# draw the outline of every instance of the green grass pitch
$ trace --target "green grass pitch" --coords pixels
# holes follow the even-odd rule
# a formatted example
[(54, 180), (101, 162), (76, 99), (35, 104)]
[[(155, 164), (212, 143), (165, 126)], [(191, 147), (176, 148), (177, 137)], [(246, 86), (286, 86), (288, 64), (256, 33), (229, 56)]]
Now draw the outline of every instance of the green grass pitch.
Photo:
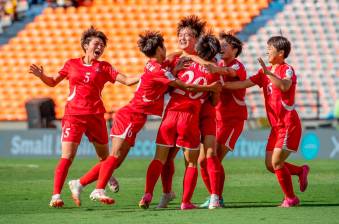
[[(311, 168), (309, 179), (309, 187), (305, 193), (300, 193), (297, 178), (293, 178), (295, 190), (301, 201), (301, 207), (284, 209), (275, 207), (282, 201), (282, 194), (275, 176), (265, 170), (263, 160), (227, 160), (223, 162), (229, 178), (225, 184), (224, 196), (227, 208), (213, 210), (199, 209), (188, 211), (179, 211), (184, 162), (180, 158), (176, 160), (176, 170), (174, 182), (174, 189), (178, 197), (171, 203), (168, 209), (154, 209), (161, 195), (161, 185), (157, 184), (153, 202), (148, 210), (139, 209), (137, 205), (143, 193), (146, 169), (150, 159), (127, 159), (115, 174), (120, 183), (120, 193), (108, 193), (116, 199), (116, 204), (112, 206), (102, 205), (97, 202), (91, 202), (88, 196), (95, 185), (89, 185), (82, 194), (82, 208), (76, 207), (71, 200), (68, 185), (64, 185), (63, 194), (65, 205), (62, 209), (49, 208), (48, 204), (51, 196), (53, 175), (57, 159), (10, 159), (0, 158), (0, 223), (6, 224), (23, 223), (59, 223), (89, 223), (154, 224), (166, 223), (171, 224), (186, 224), (190, 223), (199, 224), (209, 223), (214, 224), (228, 223), (232, 224), (241, 223), (271, 223), (275, 224), (290, 223), (319, 223), (324, 224), (339, 223), (339, 161), (320, 160), (308, 162)], [(78, 177), (95, 164), (95, 160), (77, 158), (71, 168), (66, 182), (72, 178)], [(204, 202), (207, 193), (200, 178), (193, 197), (193, 202), (197, 204)], [(302, 160), (294, 162), (301, 164)]]

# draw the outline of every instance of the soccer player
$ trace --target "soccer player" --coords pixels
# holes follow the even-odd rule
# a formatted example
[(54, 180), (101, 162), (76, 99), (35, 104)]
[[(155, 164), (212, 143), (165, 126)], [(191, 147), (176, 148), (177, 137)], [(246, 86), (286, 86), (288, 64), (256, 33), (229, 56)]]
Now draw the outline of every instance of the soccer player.
[(72, 162), (75, 156), (83, 134), (85, 134), (93, 144), (100, 161), (103, 160), (108, 156), (108, 140), (106, 124), (104, 117), (105, 109), (101, 97), (101, 92), (106, 82), (113, 82), (117, 81), (125, 85), (132, 85), (138, 82), (139, 77), (128, 77), (120, 73), (107, 62), (98, 60), (103, 53), (106, 46), (107, 38), (104, 33), (91, 27), (82, 34), (81, 41), (81, 46), (85, 53), (83, 57), (68, 60), (56, 76), (49, 76), (44, 73), (43, 67), (32, 64), (29, 72), (41, 79), (47, 86), (54, 87), (65, 78), (69, 80), (70, 95), (67, 99), (64, 116), (62, 120), (62, 134), (61, 138), (62, 144), (62, 151), (61, 158), (55, 170), (54, 181), (54, 188), (50, 206), (55, 207), (62, 207), (64, 203), (60, 196), (63, 185)]
[(295, 109), (295, 96), (297, 77), (294, 70), (291, 65), (287, 64), (285, 61), (289, 54), (291, 49), (291, 43), (283, 36), (273, 36), (267, 42), (267, 50), (268, 60), (271, 65), (268, 68), (260, 57), (258, 60), (262, 68), (255, 75), (244, 81), (228, 82), (223, 86), (230, 89), (238, 89), (250, 87), (256, 85), (262, 88), (264, 93), (266, 110), (269, 122), (271, 126), (271, 130), (266, 148), (266, 154), (265, 163), (268, 170), (276, 175), (277, 179), (284, 194), (284, 199), (280, 207), (291, 207), (299, 205), (299, 200), (294, 192), (291, 178), (291, 174), (299, 176), (300, 191), (303, 192), (307, 189), (308, 181), (309, 165), (299, 166), (286, 162), (291, 152), (297, 152), (302, 132), (301, 123), (298, 114)]
[[(220, 95), (220, 100), (216, 107), (216, 123), (217, 129), (216, 133), (217, 143), (217, 151), (218, 159), (222, 161), (229, 151), (233, 151), (235, 145), (243, 129), (244, 122), (247, 118), (247, 110), (244, 98), (246, 93), (246, 89), (233, 90), (223, 89)], [(242, 80), (246, 80), (246, 71), (244, 65), (236, 58), (242, 53), (242, 42), (236, 37), (230, 33), (220, 32), (219, 37), (222, 52), (221, 59), (216, 66), (214, 63), (209, 63), (205, 66), (209, 72), (220, 75), (221, 82)], [(212, 189), (213, 183), (211, 180), (209, 172), (211, 170), (208, 166), (208, 160), (214, 155), (212, 150), (208, 151), (201, 150), (199, 161), (202, 179), (211, 196), (200, 207), (205, 208), (210, 206), (213, 193)], [(221, 206), (224, 206), (222, 194), (225, 180), (225, 172), (221, 162), (220, 166), (220, 179), (217, 188)]]
[[(186, 17), (180, 20), (177, 28), (178, 42), (179, 49), (182, 50), (182, 55), (196, 55), (195, 45), (200, 36), (204, 33), (206, 22), (203, 21), (198, 17), (194, 15)], [(199, 119), (201, 132), (202, 136), (202, 140), (204, 144), (204, 148), (210, 152), (211, 151), (215, 153), (215, 131), (216, 127), (215, 120), (215, 110), (208, 100), (203, 105), (201, 111), (200, 117)], [(164, 166), (161, 176), (163, 190), (163, 194), (157, 208), (166, 208), (169, 202), (175, 198), (175, 194), (172, 190), (172, 181), (175, 169), (174, 166), (174, 159), (176, 155), (180, 148), (174, 147), (169, 153), (168, 158)], [(218, 182), (218, 178), (219, 166), (220, 162), (219, 162), (214, 155), (209, 161), (209, 174), (211, 174), (211, 179), (216, 183)], [(218, 200), (214, 200), (211, 204), (211, 208), (218, 206)], [(217, 184), (212, 185), (217, 187)]]
[[(187, 165), (184, 178), (184, 186), (181, 207), (182, 210), (195, 208), (196, 206), (190, 202), (196, 185), (198, 172), (197, 169), (197, 163), (199, 155), (200, 138), (199, 117), (201, 107), (204, 101), (208, 99), (208, 95), (201, 93), (197, 93), (175, 89), (171, 94), (164, 116), (158, 131), (156, 143), (157, 145), (155, 155), (148, 168), (146, 178), (145, 194), (139, 203), (139, 207), (144, 208), (148, 208), (152, 200), (154, 187), (161, 173), (168, 156), (170, 149), (174, 147), (179, 147), (184, 149), (185, 160), (187, 161)], [(216, 78), (205, 70), (203, 66), (193, 61), (190, 66), (178, 73), (178, 78), (187, 83), (201, 83), (205, 85), (213, 82)], [(195, 49), (199, 56), (206, 60), (212, 60), (217, 53), (220, 52), (220, 44), (217, 38), (211, 34), (207, 34), (200, 37)], [(212, 97), (215, 103), (218, 98), (219, 93), (214, 93)]]
[[(115, 114), (113, 126), (111, 130), (112, 144), (112, 149), (111, 153), (105, 161), (97, 165), (89, 172), (98, 175), (96, 187), (90, 195), (91, 199), (107, 204), (113, 204), (114, 200), (105, 195), (105, 187), (114, 170), (118, 168), (127, 155), (131, 147), (134, 145), (136, 136), (144, 125), (147, 119), (147, 115), (152, 115), (161, 116), (163, 111), (164, 103), (164, 94), (169, 86), (181, 88), (191, 88), (204, 91), (216, 91), (219, 87), (215, 83), (208, 86), (200, 86), (193, 84), (187, 84), (177, 79), (169, 72), (164, 69), (163, 62), (166, 66), (166, 49), (164, 45), (164, 40), (160, 33), (156, 32), (148, 31), (141, 35), (138, 44), (139, 49), (150, 59), (146, 65), (133, 99), (130, 102), (130, 103), (122, 108)], [(71, 189), (73, 197), (80, 202), (80, 194), (82, 187), (78, 185)], [(177, 69), (182, 69), (185, 65), (183, 60), (172, 70), (175, 74)], [(99, 167), (99, 173), (96, 168), (96, 167)]]

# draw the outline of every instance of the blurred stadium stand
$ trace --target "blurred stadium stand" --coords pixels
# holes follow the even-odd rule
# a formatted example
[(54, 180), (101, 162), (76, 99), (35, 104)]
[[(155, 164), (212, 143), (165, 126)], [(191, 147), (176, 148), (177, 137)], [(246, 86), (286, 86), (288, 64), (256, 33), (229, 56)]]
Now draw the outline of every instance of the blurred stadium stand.
[[(61, 119), (68, 92), (68, 82), (63, 82), (56, 88), (46, 87), (40, 80), (27, 73), (30, 63), (36, 63), (44, 65), (46, 74), (55, 74), (61, 67), (67, 58), (78, 57), (82, 54), (80, 46), (80, 38), (83, 31), (92, 25), (105, 32), (109, 38), (108, 46), (103, 58), (109, 61), (122, 72), (128, 74), (137, 74), (142, 72), (145, 61), (145, 57), (138, 51), (137, 44), (138, 34), (146, 29), (155, 29), (160, 30), (164, 33), (169, 53), (176, 48), (176, 25), (180, 18), (187, 15), (196, 14), (204, 18), (213, 26), (216, 31), (233, 29), (239, 31), (247, 24), (251, 22), (252, 18), (260, 14), (260, 10), (268, 6), (268, 0), (251, 0), (247, 1), (219, 0), (192, 1), (172, 0), (156, 0), (146, 1), (138, 0), (134, 1), (130, 0), (126, 1), (98, 0), (91, 7), (47, 8), (20, 32), (6, 44), (1, 47), (0, 62), (4, 65), (0, 67), (0, 120), (26, 120), (24, 104), (29, 98), (49, 96), (55, 100), (57, 117)], [(134, 89), (116, 84), (114, 86), (110, 85), (103, 91), (103, 98), (108, 110), (121, 107), (128, 102), (133, 93)]]
[[(0, 47), (0, 120), (23, 120), (27, 119), (24, 105), (27, 100), (37, 97), (51, 97), (55, 101), (57, 118), (61, 118), (68, 93), (68, 84), (64, 81), (54, 88), (47, 87), (40, 80), (27, 73), (30, 63), (36, 63), (44, 65), (45, 73), (51, 75), (55, 74), (68, 58), (81, 56), (80, 38), (83, 31), (92, 25), (105, 32), (109, 38), (108, 46), (102, 59), (109, 61), (121, 72), (129, 75), (142, 73), (146, 59), (137, 49), (138, 34), (146, 29), (156, 29), (164, 33), (168, 52), (176, 50), (176, 25), (180, 18), (193, 14), (200, 16), (207, 21), (209, 26), (216, 32), (223, 30), (235, 30), (246, 42), (243, 54), (241, 58), (248, 70), (248, 74), (252, 75), (259, 67), (256, 58), (264, 55), (266, 42), (269, 36), (276, 35), (282, 30), (283, 34), (291, 40), (293, 47), (292, 53), (287, 61), (294, 66), (299, 76), (299, 89), (308, 90), (319, 90), (321, 106), (320, 116), (325, 116), (333, 109), (339, 87), (337, 54), (339, 50), (337, 45), (338, 39), (338, 28), (335, 23), (338, 10), (338, 2), (326, 0), (322, 4), (312, 1), (227, 0), (95, 0), (92, 6), (85, 7), (47, 8), (5, 45)], [(134, 88), (108, 84), (103, 93), (103, 98), (107, 110), (114, 110), (126, 104), (132, 96)], [(248, 100), (253, 116), (264, 116), (263, 111), (257, 106), (261, 100), (261, 96), (249, 93)], [(251, 26), (253, 19), (261, 18), (261, 15), (269, 15), (263, 25), (256, 28), (255, 32), (249, 33), (247, 27)], [(314, 107), (305, 107), (301, 106), (298, 110), (307, 115), (310, 109), (314, 112)], [(312, 101), (314, 95), (305, 95), (298, 101)]]

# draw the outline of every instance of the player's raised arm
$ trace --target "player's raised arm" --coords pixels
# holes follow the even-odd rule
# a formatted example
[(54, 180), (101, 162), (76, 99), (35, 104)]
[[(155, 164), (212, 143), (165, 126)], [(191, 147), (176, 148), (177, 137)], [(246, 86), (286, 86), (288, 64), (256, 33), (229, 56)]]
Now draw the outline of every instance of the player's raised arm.
[(290, 78), (286, 77), (285, 79), (281, 79), (276, 76), (275, 74), (268, 70), (262, 58), (258, 58), (258, 62), (259, 62), (263, 70), (264, 74), (266, 74), (270, 80), (271, 80), (272, 84), (279, 88), (282, 92), (284, 92), (288, 91), (292, 84), (292, 80)]
[(53, 87), (55, 86), (62, 81), (62, 80), (66, 77), (59, 74), (58, 74), (54, 76), (48, 76), (44, 74), (44, 71), (42, 66), (38, 66), (34, 64), (33, 63), (30, 67), (29, 72), (30, 73), (41, 79), (45, 84), (51, 87)]
[(122, 84), (129, 86), (131, 86), (139, 82), (141, 75), (126, 76), (126, 75), (119, 73), (116, 78), (116, 81), (120, 82)]
[(243, 81), (225, 82), (225, 84), (224, 82), (223, 89), (242, 89), (251, 87), (255, 85), (255, 83), (254, 83), (249, 79), (247, 79)]

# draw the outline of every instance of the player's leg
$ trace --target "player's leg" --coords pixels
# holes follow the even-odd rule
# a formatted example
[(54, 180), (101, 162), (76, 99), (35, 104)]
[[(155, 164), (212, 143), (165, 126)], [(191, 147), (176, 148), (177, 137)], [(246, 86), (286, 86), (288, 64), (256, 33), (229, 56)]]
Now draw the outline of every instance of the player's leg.
[(207, 170), (209, 178), (211, 190), (211, 196), (209, 206), (210, 209), (212, 209), (220, 207), (219, 198), (220, 174), (221, 164), (216, 152), (216, 139), (215, 135), (206, 135), (203, 142), (204, 148), (206, 152), (206, 158)]
[(69, 168), (76, 154), (77, 149), (79, 144), (74, 142), (62, 142), (62, 153), (61, 158), (55, 169), (54, 180), (54, 188), (52, 198), (50, 202), (50, 206), (53, 207), (61, 207), (65, 204), (64, 203), (61, 198), (61, 191), (68, 173)]
[(167, 207), (169, 202), (175, 199), (176, 195), (174, 191), (172, 191), (172, 183), (175, 170), (174, 160), (179, 150), (179, 148), (175, 147), (173, 147), (169, 149), (169, 153), (166, 161), (164, 165), (161, 173), (161, 177), (162, 189), (163, 193), (160, 200), (158, 206), (157, 204), (157, 208), (165, 208)]
[(81, 205), (80, 193), (81, 194), (83, 188), (87, 185), (97, 180), (98, 178), (101, 165), (102, 161), (103, 161), (107, 158), (109, 153), (108, 144), (100, 144), (96, 142), (93, 142), (99, 161), (95, 166), (91, 168), (88, 172), (79, 179), (75, 180), (71, 180), (68, 184), (72, 194), (72, 198), (74, 202), (77, 206)]
[(177, 130), (176, 130), (179, 113), (172, 111), (167, 111), (164, 117), (158, 133), (157, 139), (157, 143), (163, 145), (172, 146), (169, 151), (167, 158), (162, 170), (161, 177), (162, 186), (163, 192), (159, 203), (156, 208), (166, 208), (169, 202), (175, 198), (175, 194), (172, 190), (172, 182), (175, 170), (174, 160), (179, 150), (179, 148), (175, 146), (177, 135)]
[(49, 206), (56, 207), (63, 207), (63, 202), (60, 196), (61, 192), (63, 186), (68, 173), (69, 168), (76, 154), (77, 149), (80, 142), (85, 129), (86, 118), (82, 116), (64, 116), (62, 123), (62, 128), (61, 143), (62, 141), (61, 149), (62, 153), (61, 158), (58, 163), (55, 170), (54, 179), (54, 186), (53, 195)]
[(191, 209), (197, 208), (196, 207), (191, 201), (197, 182), (198, 172), (197, 167), (197, 163), (199, 155), (199, 150), (198, 148), (194, 149), (189, 149), (185, 148), (184, 151), (185, 160), (187, 161), (188, 165), (187, 165), (184, 177), (183, 184), (183, 193), (181, 207), (182, 210)]
[(272, 157), (272, 166), (278, 181), (283, 192), (285, 196), (284, 199), (283, 204), (282, 202), (281, 207), (289, 207), (296, 206), (299, 204), (299, 200), (294, 193), (291, 175), (288, 169), (285, 165), (284, 163), (286, 159), (287, 159), (291, 152), (291, 151), (284, 150), (280, 148), (276, 148), (273, 150)]
[(210, 196), (212, 193), (209, 176), (208, 173), (207, 166), (207, 162), (205, 148), (202, 144), (200, 147), (200, 152), (198, 162), (200, 166), (200, 171), (201, 177), (209, 194), (209, 195), (204, 203), (199, 206), (201, 208), (208, 208), (208, 207), (210, 203)]
[(106, 160), (102, 162), (99, 173), (98, 179), (95, 190), (91, 193), (90, 198), (93, 200), (99, 201), (105, 204), (113, 204), (114, 200), (106, 195), (105, 192), (105, 188), (111, 176), (114, 171), (118, 166), (124, 160), (130, 149), (131, 145), (124, 139), (116, 137), (112, 137), (112, 150), (110, 154), (106, 159)]
[(146, 181), (144, 194), (142, 198), (139, 203), (139, 207), (142, 208), (147, 209), (149, 206), (152, 200), (154, 188), (156, 183), (158, 179), (161, 174), (163, 167), (167, 159), (168, 154), (170, 147), (162, 145), (157, 145), (155, 155), (148, 167), (146, 175)]

